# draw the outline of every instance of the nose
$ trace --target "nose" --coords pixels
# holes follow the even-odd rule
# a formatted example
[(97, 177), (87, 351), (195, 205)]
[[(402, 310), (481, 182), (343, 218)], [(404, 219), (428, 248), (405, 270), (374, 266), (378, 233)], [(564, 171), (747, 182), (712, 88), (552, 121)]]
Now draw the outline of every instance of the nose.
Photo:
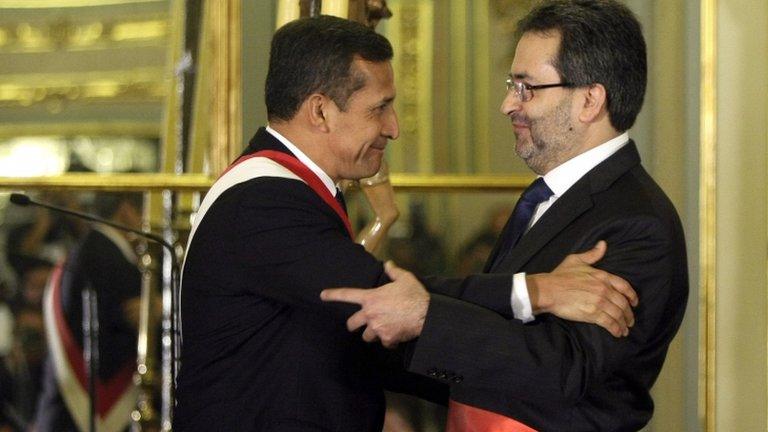
[(388, 138), (394, 140), (398, 138), (399, 134), (399, 125), (397, 116), (396, 112), (393, 107), (390, 112), (385, 121), (384, 127), (382, 130), (382, 134)]
[(504, 98), (500, 107), (500, 112), (508, 117), (521, 109), (521, 103), (520, 99), (514, 91), (507, 91), (505, 98)]

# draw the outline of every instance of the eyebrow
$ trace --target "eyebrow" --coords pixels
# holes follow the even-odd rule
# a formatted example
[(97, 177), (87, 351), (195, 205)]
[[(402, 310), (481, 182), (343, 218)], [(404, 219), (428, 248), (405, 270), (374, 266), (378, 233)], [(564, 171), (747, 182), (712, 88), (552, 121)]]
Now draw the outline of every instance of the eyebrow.
[(371, 109), (374, 109), (380, 106), (384, 106), (392, 104), (395, 98), (394, 96), (392, 97), (388, 97), (383, 99), (376, 103), (371, 106)]
[(524, 73), (514, 73), (516, 74), (509, 73), (507, 74), (509, 78), (515, 79), (518, 80), (522, 80), (531, 78), (531, 77), (528, 73), (522, 72)]

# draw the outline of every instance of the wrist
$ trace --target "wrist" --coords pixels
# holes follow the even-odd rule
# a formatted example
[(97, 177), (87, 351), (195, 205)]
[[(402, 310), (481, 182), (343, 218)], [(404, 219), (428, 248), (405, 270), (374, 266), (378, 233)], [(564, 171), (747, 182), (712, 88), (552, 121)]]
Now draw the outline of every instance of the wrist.
[(417, 310), (418, 310), (417, 318), (414, 327), (413, 338), (419, 337), (422, 333), (430, 303), (430, 294), (425, 291), (424, 294), (418, 302)]
[(526, 277), (526, 281), (533, 314), (536, 315), (549, 312), (552, 304), (551, 298), (547, 295), (548, 293), (542, 279), (545, 276), (542, 274), (528, 274)]

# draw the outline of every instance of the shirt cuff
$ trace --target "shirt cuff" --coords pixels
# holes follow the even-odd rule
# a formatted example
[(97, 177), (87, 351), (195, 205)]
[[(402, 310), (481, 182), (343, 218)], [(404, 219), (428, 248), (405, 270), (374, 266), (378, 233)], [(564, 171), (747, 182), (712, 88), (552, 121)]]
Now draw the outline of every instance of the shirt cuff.
[(535, 318), (532, 312), (532, 307), (525, 277), (527, 273), (521, 272), (513, 275), (513, 283), (511, 293), (511, 305), (514, 317), (526, 323), (534, 320)]

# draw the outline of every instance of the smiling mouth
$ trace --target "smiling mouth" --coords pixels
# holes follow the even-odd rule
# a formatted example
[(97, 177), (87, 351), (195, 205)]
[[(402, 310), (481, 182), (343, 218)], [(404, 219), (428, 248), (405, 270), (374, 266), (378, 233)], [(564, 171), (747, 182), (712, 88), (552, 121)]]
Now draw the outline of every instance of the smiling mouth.
[(521, 123), (513, 123), (513, 128), (516, 130), (529, 129), (529, 125)]

